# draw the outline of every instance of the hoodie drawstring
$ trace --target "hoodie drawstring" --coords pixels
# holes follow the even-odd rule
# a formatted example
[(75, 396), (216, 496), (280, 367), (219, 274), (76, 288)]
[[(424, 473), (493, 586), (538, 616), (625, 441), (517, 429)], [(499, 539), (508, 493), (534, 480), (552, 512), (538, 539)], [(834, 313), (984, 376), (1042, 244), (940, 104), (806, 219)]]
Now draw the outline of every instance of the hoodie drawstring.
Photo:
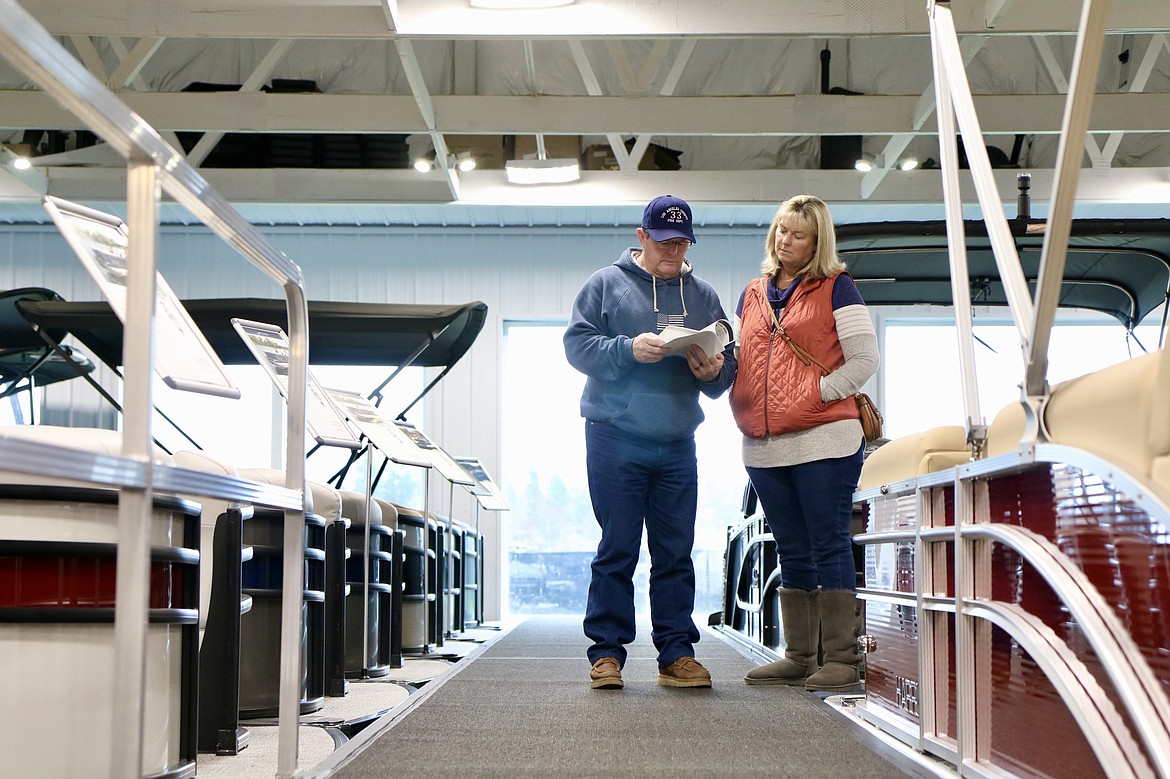
[[(683, 289), (683, 276), (679, 277), (680, 300), (682, 308), (682, 313), (684, 320), (687, 315), (687, 310), (685, 302), (685, 297)], [(653, 296), (653, 312), (657, 314), (659, 310), (657, 302), (656, 277), (651, 273)]]

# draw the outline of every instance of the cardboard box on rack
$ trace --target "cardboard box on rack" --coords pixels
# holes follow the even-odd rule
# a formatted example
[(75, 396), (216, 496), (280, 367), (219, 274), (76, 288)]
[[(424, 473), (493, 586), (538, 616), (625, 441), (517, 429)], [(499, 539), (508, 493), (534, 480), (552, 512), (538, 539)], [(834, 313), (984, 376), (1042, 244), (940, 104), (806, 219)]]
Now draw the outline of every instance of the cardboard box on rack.
[(619, 170), (618, 162), (609, 144), (596, 144), (586, 147), (581, 156), (581, 169), (588, 170), (602, 171), (609, 170)]
[[(681, 153), (656, 144), (650, 143), (637, 168), (644, 171), (663, 170), (678, 170), (682, 167), (679, 158)], [(596, 144), (588, 146), (582, 153), (581, 160), (581, 167), (585, 170), (618, 170), (619, 166), (610, 144)], [(632, 146), (632, 142), (627, 142), (627, 150)]]
[(470, 152), (476, 160), (478, 169), (503, 169), (505, 158), (505, 136), (497, 135), (474, 135), (444, 134), (444, 140), (450, 154), (458, 156), (462, 152)]

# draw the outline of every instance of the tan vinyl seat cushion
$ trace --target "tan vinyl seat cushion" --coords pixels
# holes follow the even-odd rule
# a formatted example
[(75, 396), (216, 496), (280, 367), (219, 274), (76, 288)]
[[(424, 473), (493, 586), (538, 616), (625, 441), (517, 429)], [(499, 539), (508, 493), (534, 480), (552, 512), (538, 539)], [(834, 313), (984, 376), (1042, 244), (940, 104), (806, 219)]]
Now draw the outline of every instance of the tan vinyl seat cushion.
[[(77, 428), (46, 425), (0, 425), (0, 434), (10, 438), (26, 440), (98, 454), (103, 454), (120, 457), (122, 453), (122, 435), (120, 431), (96, 428)], [(84, 481), (10, 471), (0, 471), (0, 482), (10, 484), (30, 484), (103, 488), (108, 486)], [(154, 463), (172, 464), (172, 457), (159, 447), (153, 446)]]
[(943, 426), (895, 439), (877, 449), (865, 459), (857, 489), (862, 490), (900, 481), (924, 474), (946, 469), (967, 462), (970, 457), (966, 442), (966, 431), (962, 426)]
[[(364, 493), (342, 489), (340, 496), (342, 503), (342, 514), (355, 525), (362, 525), (367, 523), (366, 514), (366, 497)], [(383, 516), (382, 507), (376, 499), (371, 498), (369, 505), (369, 525), (383, 525)]]
[(1170, 454), (1154, 458), (1151, 464), (1150, 478), (1162, 492), (1164, 499), (1170, 501)]
[[(1153, 352), (1062, 383), (1054, 387), (1045, 410), (1045, 423), (1050, 439), (1055, 443), (1081, 448), (1118, 464), (1131, 472), (1149, 475), (1154, 456), (1167, 453), (1155, 451), (1154, 442), (1170, 437), (1167, 430), (1155, 431), (1152, 426), (1155, 407), (1170, 402), (1166, 392), (1156, 395), (1159, 364), (1164, 353)], [(1165, 426), (1167, 416), (1164, 409), (1158, 409), (1158, 415)]]
[[(315, 514), (323, 518), (328, 522), (336, 521), (342, 517), (342, 506), (340, 492), (330, 485), (306, 480), (305, 512)], [(286, 486), (286, 475), (283, 470), (268, 468), (245, 468), (238, 471), (241, 478), (282, 487)]]
[(1026, 420), (1023, 404), (1019, 402), (1014, 402), (1005, 406), (998, 412), (989, 426), (987, 432), (986, 455), (990, 457), (1018, 450), (1024, 433)]
[(1170, 356), (1164, 348), (1158, 353), (1160, 357), (1153, 390), (1154, 401), (1152, 405), (1150, 423), (1150, 443), (1153, 454), (1149, 476), (1162, 489), (1164, 494), (1170, 495)]
[(398, 529), (398, 509), (395, 503), (376, 498), (371, 499), (378, 504), (381, 513), (382, 523), (396, 530)]

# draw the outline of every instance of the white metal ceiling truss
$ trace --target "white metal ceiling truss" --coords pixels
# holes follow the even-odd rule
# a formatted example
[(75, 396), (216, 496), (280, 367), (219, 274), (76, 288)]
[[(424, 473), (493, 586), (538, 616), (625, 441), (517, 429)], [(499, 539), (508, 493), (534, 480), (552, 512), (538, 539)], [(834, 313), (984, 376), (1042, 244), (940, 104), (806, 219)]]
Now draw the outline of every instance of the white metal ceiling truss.
[[(64, 39), (85, 66), (178, 149), (175, 131), (203, 134), (187, 159), (198, 166), (226, 133), (320, 133), (397, 134), (430, 139), (437, 171), (272, 169), (260, 176), (233, 169), (207, 169), (210, 181), (238, 201), (269, 202), (579, 204), (608, 205), (636, 202), (670, 188), (698, 203), (772, 203), (794, 191), (815, 191), (834, 203), (939, 203), (942, 189), (938, 170), (903, 173), (894, 167), (903, 155), (933, 144), (938, 131), (933, 87), (918, 77), (910, 89), (865, 89), (866, 95), (823, 94), (786, 74), (808, 68), (808, 48), (886, 44), (893, 49), (920, 46), (929, 29), (920, 0), (880, 3), (869, 0), (743, 0), (734, 4), (687, 0), (579, 0), (572, 6), (532, 13), (472, 10), (464, 0), (298, 0), (294, 10), (268, 0), (120, 0), (115, 4), (65, 0), (27, 0), (22, 4), (52, 34)], [(1161, 53), (1169, 48), (1170, 5), (1162, 0), (1136, 0), (1112, 7), (1106, 23), (1112, 39), (1134, 53), (1117, 86), (1097, 93), (1085, 147), (1091, 166), (1110, 173), (1081, 182), (1085, 201), (1114, 202), (1120, 189), (1144, 203), (1157, 202), (1158, 172), (1170, 143), (1170, 69)], [(1047, 73), (1056, 91), (1067, 93), (1068, 41), (1080, 23), (1068, 0), (966, 0), (950, 9), (965, 64), (998, 65), (987, 44), (1030, 37), (1037, 59), (1024, 66)], [(619, 170), (585, 172), (573, 189), (506, 191), (501, 169), (460, 172), (452, 165), (447, 135), (534, 136), (538, 156), (547, 156), (547, 135), (605, 139)], [(1033, 194), (1040, 201), (1051, 188), (1055, 140), (1063, 124), (1064, 95), (1012, 91), (1006, 86), (973, 96), (985, 137), (1027, 135), (1032, 152)], [(115, 197), (126, 188), (104, 151), (86, 148), (45, 162), (48, 186), (62, 197), (96, 200)], [(238, 41), (241, 89), (233, 92), (182, 92), (158, 86), (158, 73), (176, 71), (185, 52), (233, 47)], [(0, 141), (13, 142), (26, 129), (83, 130), (45, 93), (6, 85), (0, 67)], [(392, 87), (345, 84), (333, 89), (312, 64), (297, 69), (309, 50), (349, 45), (364, 56), (386, 56), (391, 66), (365, 60), (355, 70), (379, 71)], [(781, 88), (727, 84), (734, 67), (710, 80), (704, 67), (733, 61), (737, 48), (763, 42), (801, 50), (799, 60), (762, 60), (759, 67), (788, 79)], [(881, 163), (867, 174), (823, 169), (810, 141), (829, 135), (861, 136)], [(687, 150), (681, 171), (640, 170), (652, 141)], [(296, 78), (322, 77), (323, 93), (261, 93), (262, 84), (293, 72)], [(30, 195), (27, 185), (0, 172), (0, 201)], [(521, 44), (521, 59), (501, 54), (500, 42)], [(497, 77), (500, 66), (516, 70), (511, 82)], [(267, 56), (248, 52), (267, 40)]]
[(411, 41), (407, 39), (396, 39), (395, 44), (404, 71), (434, 148), (434, 162), (445, 178), (453, 200), (459, 199), (460, 185), (458, 174), (450, 162), (450, 154), (442, 132), (438, 126), (433, 99), (427, 86)]
[[(1154, 34), (1148, 41), (1137, 69), (1128, 85), (1128, 93), (1140, 93), (1144, 91), (1157, 60), (1163, 49), (1170, 48), (1170, 42), (1164, 34)], [(1085, 150), (1094, 169), (1108, 169), (1111, 165), (1124, 133), (1116, 131), (1109, 134), (1104, 144), (1099, 145), (1092, 135), (1085, 135)], [(1048, 40), (1042, 37), (1032, 37), (1037, 52), (1049, 75), (1060, 90), (1064, 92), (1068, 92), (1068, 81)]]
[[(238, 92), (243, 93), (259, 92), (264, 85), (295, 43), (294, 39), (277, 39), (257, 66), (241, 85)], [(204, 134), (186, 156), (188, 163), (195, 167), (199, 167), (225, 134), (221, 131), (212, 131)]]

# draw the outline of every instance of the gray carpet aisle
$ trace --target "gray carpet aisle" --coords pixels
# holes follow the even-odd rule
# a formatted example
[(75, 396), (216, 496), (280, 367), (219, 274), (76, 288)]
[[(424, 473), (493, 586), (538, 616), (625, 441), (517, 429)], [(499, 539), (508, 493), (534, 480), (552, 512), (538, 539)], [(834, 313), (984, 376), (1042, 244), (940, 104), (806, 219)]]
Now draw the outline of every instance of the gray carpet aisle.
[(383, 779), (387, 777), (779, 777), (899, 777), (903, 772), (854, 738), (853, 731), (831, 712), (798, 688), (746, 686), (741, 678), (754, 664), (714, 633), (705, 628), (696, 653), (713, 674), (713, 689), (659, 688), (655, 653), (646, 628), (629, 650), (623, 690), (591, 690), (587, 683), (589, 666), (579, 617), (535, 617), (527, 620), (466, 661), (402, 717), (381, 726), (364, 747), (328, 773), (331, 779)]

